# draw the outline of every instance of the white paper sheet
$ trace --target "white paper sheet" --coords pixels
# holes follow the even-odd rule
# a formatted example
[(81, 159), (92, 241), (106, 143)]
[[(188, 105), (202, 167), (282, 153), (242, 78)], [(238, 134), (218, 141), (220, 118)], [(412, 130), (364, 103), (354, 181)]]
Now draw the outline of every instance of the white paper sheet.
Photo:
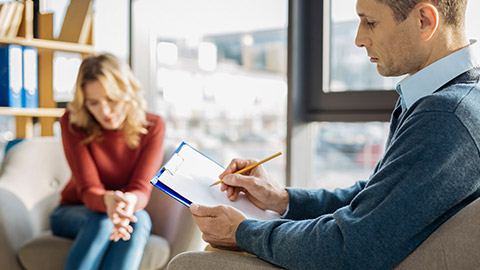
[[(218, 176), (224, 171), (224, 168), (186, 143), (182, 143), (177, 150), (152, 180), (152, 184), (164, 191), (156, 182), (159, 181), (173, 190), (186, 199), (197, 204), (209, 206), (228, 205), (232, 206), (239, 210), (250, 219), (267, 220), (271, 220), (280, 218), (279, 214), (275, 212), (262, 210), (249, 201), (243, 193), (233, 203), (228, 199), (226, 193), (220, 190), (220, 185), (209, 187), (212, 183), (218, 180)], [(175, 198), (176, 196), (165, 192)]]

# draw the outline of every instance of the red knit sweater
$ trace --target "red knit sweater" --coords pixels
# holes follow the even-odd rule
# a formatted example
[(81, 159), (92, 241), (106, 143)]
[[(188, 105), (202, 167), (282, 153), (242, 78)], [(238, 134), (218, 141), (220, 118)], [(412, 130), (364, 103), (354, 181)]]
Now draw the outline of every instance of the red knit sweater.
[(119, 190), (123, 192), (131, 192), (137, 195), (138, 200), (135, 211), (143, 209), (147, 204), (150, 197), (152, 186), (149, 182), (161, 166), (163, 155), (163, 142), (165, 131), (165, 123), (159, 116), (147, 113), (147, 121), (152, 124), (147, 126), (148, 134), (142, 135), (139, 147), (132, 149), (128, 148), (122, 131), (113, 131), (103, 130), (103, 140), (95, 140), (88, 144), (80, 142), (86, 137), (84, 132), (72, 125), (73, 129), (69, 128), (69, 110), (60, 119), (62, 138), (65, 155), (72, 172), (71, 179), (62, 191), (60, 205), (85, 204), (91, 211), (106, 212), (103, 196), (108, 190)]

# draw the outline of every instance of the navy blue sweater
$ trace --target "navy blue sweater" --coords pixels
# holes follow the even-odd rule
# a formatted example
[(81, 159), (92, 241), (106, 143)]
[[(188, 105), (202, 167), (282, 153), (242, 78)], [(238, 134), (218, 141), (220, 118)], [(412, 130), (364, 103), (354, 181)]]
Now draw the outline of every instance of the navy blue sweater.
[(349, 189), (323, 190), (310, 190), (287, 188), (290, 196), (289, 210), (285, 219), (270, 221), (244, 220), (236, 231), (236, 240), (241, 248), (267, 261), (289, 269), (391, 269), (409, 254), (446, 220), (480, 196), (480, 87), (479, 83), (480, 69), (472, 69), (455, 78), (431, 95), (422, 98), (400, 115), (399, 102), (392, 115), (389, 138), (384, 156), (375, 169), (368, 182), (358, 182)]

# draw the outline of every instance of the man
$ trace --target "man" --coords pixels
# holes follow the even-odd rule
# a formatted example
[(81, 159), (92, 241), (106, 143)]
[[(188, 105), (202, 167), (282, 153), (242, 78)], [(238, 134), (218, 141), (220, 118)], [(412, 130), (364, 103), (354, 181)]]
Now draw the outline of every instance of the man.
[(215, 247), (240, 248), (274, 264), (291, 269), (389, 269), (395, 266), (418, 246), (445, 221), (480, 196), (480, 84), (480, 69), (473, 55), (473, 45), (466, 38), (464, 20), (467, 0), (358, 0), (357, 7), (360, 22), (355, 44), (366, 49), (371, 62), (376, 64), (378, 72), (384, 76), (409, 75), (396, 86), (400, 96), (391, 118), (390, 132), (385, 153), (367, 182), (358, 182), (350, 188), (332, 191), (283, 188), (269, 180), (261, 165), (244, 176), (231, 174), (255, 161), (249, 160), (234, 160), (220, 176), (223, 180), (222, 189), (227, 191), (227, 196), (234, 201), (241, 191), (260, 208), (273, 210), (283, 215), (282, 219), (271, 221), (249, 220), (234, 208), (225, 206), (209, 207), (193, 204), (190, 209), (206, 241)]

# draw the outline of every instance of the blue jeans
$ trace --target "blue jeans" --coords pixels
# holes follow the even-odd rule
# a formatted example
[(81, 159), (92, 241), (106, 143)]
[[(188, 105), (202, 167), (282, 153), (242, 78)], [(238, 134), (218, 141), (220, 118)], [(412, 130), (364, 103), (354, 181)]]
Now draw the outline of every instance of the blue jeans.
[(131, 223), (133, 230), (130, 240), (126, 241), (120, 240), (116, 242), (109, 240), (113, 228), (113, 224), (106, 214), (92, 211), (83, 205), (75, 205), (73, 206), (60, 206), (55, 209), (50, 217), (52, 231), (54, 235), (74, 239), (74, 242), (69, 252), (65, 262), (64, 269), (69, 270), (86, 269), (90, 270), (95, 269), (138, 269), (143, 255), (143, 251), (149, 237), (151, 230), (151, 221), (148, 213), (144, 210), (136, 212), (135, 215), (139, 220), (135, 223)]

